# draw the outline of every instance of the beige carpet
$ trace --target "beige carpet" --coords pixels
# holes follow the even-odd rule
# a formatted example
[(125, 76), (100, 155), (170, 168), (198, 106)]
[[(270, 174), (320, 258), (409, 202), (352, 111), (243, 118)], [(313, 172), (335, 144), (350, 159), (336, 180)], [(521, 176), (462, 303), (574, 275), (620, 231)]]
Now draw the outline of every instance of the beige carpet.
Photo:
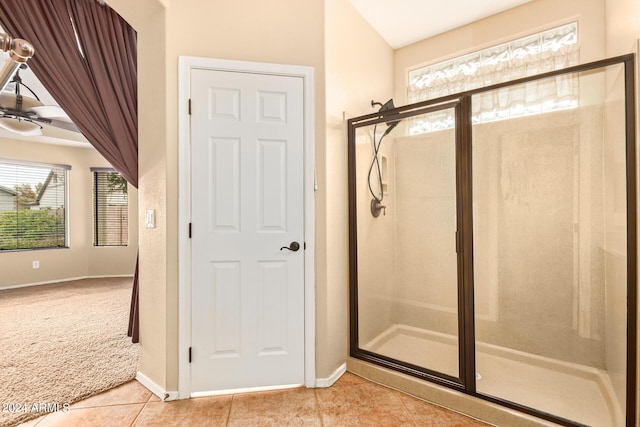
[(60, 407), (101, 392), (134, 378), (138, 367), (138, 345), (132, 343), (126, 335), (132, 282), (132, 278), (110, 278), (106, 279), (87, 279), (63, 283), (0, 291), (0, 406), (0, 426), (10, 426), (44, 414), (34, 411), (34, 402), (38, 408), (41, 403), (48, 404), (51, 409), (55, 403)]

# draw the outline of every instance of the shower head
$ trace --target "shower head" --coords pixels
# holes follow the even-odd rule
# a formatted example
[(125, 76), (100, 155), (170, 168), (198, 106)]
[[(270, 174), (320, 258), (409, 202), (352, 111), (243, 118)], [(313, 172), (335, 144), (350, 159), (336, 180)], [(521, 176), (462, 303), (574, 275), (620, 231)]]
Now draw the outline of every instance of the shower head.
[(371, 106), (373, 107), (378, 106), (380, 107), (378, 111), (380, 112), (388, 110), (395, 108), (394, 104), (393, 99), (389, 99), (386, 103), (383, 104), (379, 102), (372, 100), (371, 102)]
[[(378, 111), (378, 112), (382, 112), (394, 109), (395, 108), (394, 104), (393, 99), (389, 99), (386, 103), (383, 104), (372, 100), (371, 105), (372, 107), (376, 106), (380, 107)], [(400, 121), (401, 120), (394, 120), (396, 121), (392, 121), (386, 122), (387, 127), (388, 127), (385, 132), (385, 135), (389, 133)]]

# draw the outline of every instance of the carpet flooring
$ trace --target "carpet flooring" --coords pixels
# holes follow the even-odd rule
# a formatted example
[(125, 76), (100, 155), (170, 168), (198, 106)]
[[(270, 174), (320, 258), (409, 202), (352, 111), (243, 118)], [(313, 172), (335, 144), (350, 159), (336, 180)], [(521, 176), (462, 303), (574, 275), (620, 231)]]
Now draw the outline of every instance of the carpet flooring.
[(89, 279), (10, 290), (0, 292), (0, 427), (11, 426), (32, 418), (40, 416), (54, 405), (62, 406), (105, 391), (134, 378), (138, 368), (138, 344), (132, 344), (130, 338), (126, 337), (132, 278), (106, 278), (102, 279)]

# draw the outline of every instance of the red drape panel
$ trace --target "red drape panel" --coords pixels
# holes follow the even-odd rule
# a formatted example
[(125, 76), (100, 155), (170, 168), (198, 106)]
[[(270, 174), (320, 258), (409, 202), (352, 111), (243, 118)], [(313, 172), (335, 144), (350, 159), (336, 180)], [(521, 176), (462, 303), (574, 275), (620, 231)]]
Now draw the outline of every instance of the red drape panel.
[[(9, 35), (27, 40), (33, 44), (36, 54), (28, 63), (34, 73), (89, 141), (131, 185), (138, 188), (137, 121), (137, 90), (136, 31), (114, 11), (91, 0), (1, 0), (0, 5), (0, 24)], [(129, 332), (133, 342), (138, 342), (138, 273), (138, 263), (136, 259), (136, 271), (133, 288)]]

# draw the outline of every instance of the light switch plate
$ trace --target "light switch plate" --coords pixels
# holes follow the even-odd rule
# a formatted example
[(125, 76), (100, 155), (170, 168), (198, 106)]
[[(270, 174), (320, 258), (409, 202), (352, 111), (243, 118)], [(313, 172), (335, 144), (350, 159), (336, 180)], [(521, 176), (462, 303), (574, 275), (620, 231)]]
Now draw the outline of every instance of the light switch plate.
[(147, 209), (145, 212), (145, 228), (155, 228), (155, 210), (153, 209)]

